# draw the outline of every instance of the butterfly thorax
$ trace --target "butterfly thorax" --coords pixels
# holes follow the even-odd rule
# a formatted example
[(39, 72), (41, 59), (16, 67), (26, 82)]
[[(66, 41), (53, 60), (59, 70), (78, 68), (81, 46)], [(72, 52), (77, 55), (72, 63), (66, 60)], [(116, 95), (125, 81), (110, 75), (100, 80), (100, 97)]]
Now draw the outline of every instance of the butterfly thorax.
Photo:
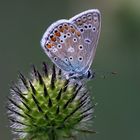
[(81, 72), (77, 73), (73, 72), (74, 73), (65, 73), (65, 75), (67, 79), (71, 79), (79, 81), (83, 80), (84, 81), (88, 79), (91, 79), (95, 77), (95, 72), (93, 72), (90, 70), (88, 70), (88, 71), (84, 73), (79, 73)]

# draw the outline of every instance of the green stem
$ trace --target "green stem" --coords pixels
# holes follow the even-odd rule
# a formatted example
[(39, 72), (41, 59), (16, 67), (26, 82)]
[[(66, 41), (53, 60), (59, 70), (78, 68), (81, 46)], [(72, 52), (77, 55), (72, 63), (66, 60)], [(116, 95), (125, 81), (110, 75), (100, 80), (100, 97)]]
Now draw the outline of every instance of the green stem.
[(49, 136), (49, 140), (58, 140), (58, 138), (54, 129), (55, 128), (52, 128)]

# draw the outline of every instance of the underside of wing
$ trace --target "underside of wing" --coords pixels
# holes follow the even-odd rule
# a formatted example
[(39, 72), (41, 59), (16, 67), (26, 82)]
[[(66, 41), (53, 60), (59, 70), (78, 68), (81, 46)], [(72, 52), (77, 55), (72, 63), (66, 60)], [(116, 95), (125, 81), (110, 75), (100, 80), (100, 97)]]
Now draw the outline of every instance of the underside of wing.
[(65, 71), (69, 73), (85, 73), (89, 68), (93, 60), (95, 53), (97, 45), (100, 29), (100, 14), (98, 10), (88, 10), (79, 14), (68, 20), (60, 20), (51, 25), (45, 32), (41, 41), (41, 45), (45, 52), (52, 61), (60, 68)]
[[(81, 38), (80, 42), (83, 46), (85, 54), (83, 55), (86, 57), (83, 62), (83, 66), (81, 71), (84, 72), (88, 71), (88, 70), (90, 67), (94, 58), (98, 42), (100, 32), (101, 24), (101, 16), (99, 10), (95, 9), (91, 9), (81, 13), (75, 16), (69, 20), (72, 24), (74, 24), (81, 33)], [(82, 55), (80, 49), (77, 53), (77, 55)]]

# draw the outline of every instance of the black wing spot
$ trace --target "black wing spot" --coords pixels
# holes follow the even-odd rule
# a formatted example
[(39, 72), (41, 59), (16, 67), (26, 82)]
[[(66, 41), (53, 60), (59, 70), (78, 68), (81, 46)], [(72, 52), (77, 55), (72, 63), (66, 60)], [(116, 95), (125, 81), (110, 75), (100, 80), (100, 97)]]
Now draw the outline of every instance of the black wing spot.
[(96, 27), (93, 27), (93, 32), (97, 31), (96, 30)]
[(80, 62), (83, 61), (83, 57), (81, 56), (79, 56), (78, 59)]
[(90, 44), (91, 44), (91, 40), (87, 38), (87, 39), (84, 40), (85, 43)]

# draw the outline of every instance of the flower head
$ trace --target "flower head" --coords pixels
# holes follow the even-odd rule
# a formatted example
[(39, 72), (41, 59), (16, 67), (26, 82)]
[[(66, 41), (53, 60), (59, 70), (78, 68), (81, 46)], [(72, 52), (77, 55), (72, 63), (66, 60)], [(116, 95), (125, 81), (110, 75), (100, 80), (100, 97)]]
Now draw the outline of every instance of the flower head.
[(18, 139), (23, 140), (57, 140), (65, 138), (69, 138), (75, 136), (78, 132), (83, 131), (83, 126), (88, 128), (88, 123), (91, 119), (93, 115), (93, 106), (90, 99), (88, 92), (85, 87), (85, 86), (74, 81), (69, 80), (64, 78), (62, 73), (60, 69), (56, 69), (54, 65), (53, 65), (52, 69), (48, 69), (46, 63), (43, 63), (43, 70), (42, 75), (33, 65), (33, 76), (32, 80), (26, 78), (21, 74), (19, 74), (20, 84), (14, 85), (11, 89), (11, 95), (9, 98), (8, 109), (8, 113), (9, 119), (11, 123), (11, 127), (13, 131), (18, 137)]

